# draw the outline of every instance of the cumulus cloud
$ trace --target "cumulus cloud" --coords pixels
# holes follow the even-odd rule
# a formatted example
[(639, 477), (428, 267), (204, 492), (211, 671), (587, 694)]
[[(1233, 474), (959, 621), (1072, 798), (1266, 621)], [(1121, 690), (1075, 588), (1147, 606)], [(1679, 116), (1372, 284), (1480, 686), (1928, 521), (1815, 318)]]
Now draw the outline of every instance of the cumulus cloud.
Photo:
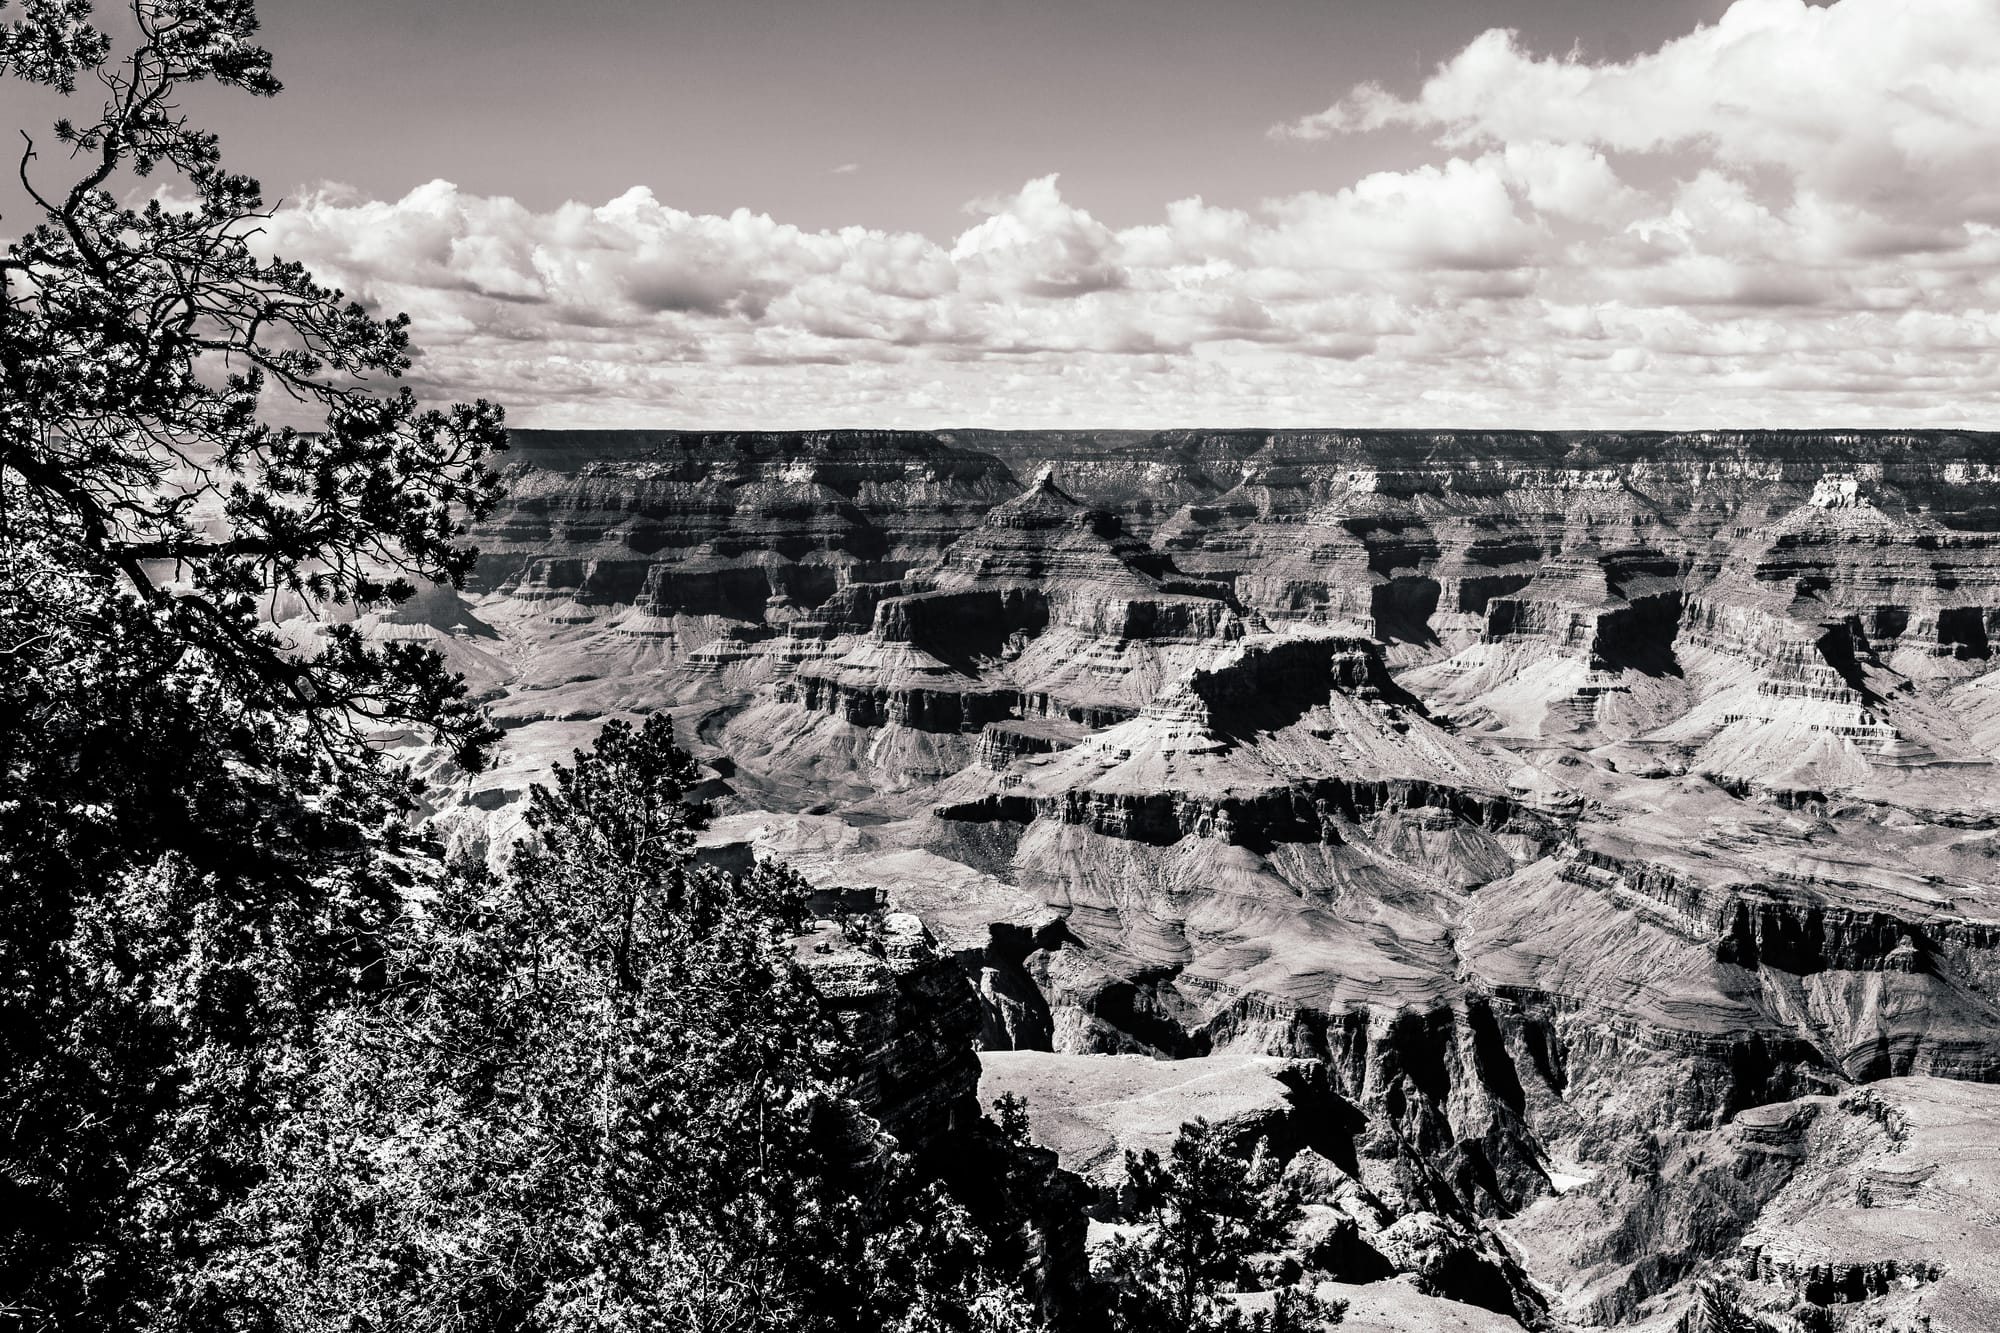
[(1279, 132), (1306, 141), (1399, 125), (1432, 136), (1430, 160), (1238, 209), (1182, 198), (1138, 226), (1108, 226), (1046, 176), (976, 205), (956, 238), (866, 228), (804, 229), (758, 213), (690, 214), (637, 187), (607, 202), (535, 210), (436, 181), (389, 202), (328, 188), (280, 211), (263, 240), (373, 304), (414, 316), (426, 391), (500, 398), (524, 424), (1384, 424), (1433, 425), (1978, 424), (2000, 400), (2000, 189), (1982, 169), (2000, 150), (2000, 8), (1987, 0), (1844, 0), (1820, 9), (1791, 0), (1739, 0), (1715, 23), (1621, 63), (1535, 54), (1512, 32), (1487, 32), (1405, 94), (1368, 84)]
[(1642, 155), (1696, 148), (1724, 170), (1777, 173), (1811, 196), (1928, 215), (1943, 223), (2000, 222), (2000, 192), (1988, 167), (2000, 150), (2000, 7), (1987, 0), (1844, 0), (1822, 7), (1795, 0), (1737, 0), (1717, 22), (1625, 62), (1595, 63), (1566, 56), (1534, 55), (1511, 30), (1488, 31), (1443, 65), (1410, 97), (1367, 83), (1324, 111), (1276, 128), (1276, 135), (1308, 140), (1397, 126), (1435, 131), (1447, 145), (1550, 143)]
[(1117, 263), (1115, 235), (1086, 212), (1061, 199), (1056, 175), (1033, 180), (1010, 199), (985, 201), (973, 207), (989, 216), (959, 236), (949, 255), (958, 270), (993, 289), (1037, 296), (1075, 296), (1124, 286), (1125, 275)]

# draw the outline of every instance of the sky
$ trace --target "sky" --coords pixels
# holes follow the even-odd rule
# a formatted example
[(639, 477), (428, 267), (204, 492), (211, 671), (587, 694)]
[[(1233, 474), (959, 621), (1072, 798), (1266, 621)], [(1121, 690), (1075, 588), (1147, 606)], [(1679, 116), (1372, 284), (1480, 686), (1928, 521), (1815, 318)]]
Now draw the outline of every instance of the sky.
[[(186, 104), (222, 136), (226, 159), (285, 200), (263, 243), (385, 311), (410, 313), (423, 395), (498, 399), (517, 425), (684, 426), (1984, 426), (2000, 412), (2000, 0), (1447, 0), (676, 0), (340, 0), (263, 0), (264, 32), (287, 90), (271, 102), (207, 89)], [(47, 106), (0, 90), (0, 116), (33, 127)]]

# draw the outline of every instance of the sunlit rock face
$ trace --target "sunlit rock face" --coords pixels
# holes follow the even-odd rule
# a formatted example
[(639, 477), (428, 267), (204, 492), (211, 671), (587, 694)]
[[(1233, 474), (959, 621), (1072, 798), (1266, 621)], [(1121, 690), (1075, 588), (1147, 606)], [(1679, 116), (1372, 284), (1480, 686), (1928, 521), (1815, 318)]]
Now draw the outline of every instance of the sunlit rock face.
[[(1937, 1224), (1936, 1276), (1862, 1224), (1799, 1246), (1773, 1240), (1809, 1175), (1766, 1159), (1849, 1150), (1783, 1127), (1876, 1086), (1936, 1089), (1971, 1137), (2000, 1143), (2000, 1105), (1958, 1090), (2000, 1081), (2000, 439), (1979, 435), (952, 431), (701, 435), (519, 433), (509, 502), (478, 534), (484, 553), (472, 584), (366, 628), (440, 646), (489, 699), (512, 744), (493, 774), (439, 777), (460, 826), (503, 847), (525, 786), (609, 715), (668, 709), (706, 764), (725, 842), (791, 861), (822, 887), (922, 920), (956, 976), (951, 1025), (997, 1057), (1053, 1136), (1105, 1150), (1158, 1108), (1256, 1090), (1241, 1118), (1316, 1181), (1315, 1245), (1355, 1280), (1531, 1325), (1675, 1322), (1693, 1281), (1719, 1275), (1803, 1327), (1863, 1327), (1872, 1314), (1972, 1329), (1994, 1284)], [(1096, 1156), (1085, 1166), (1107, 1226), (1121, 1205)], [(938, 1046), (938, 1086), (967, 1087), (965, 1063)], [(1143, 1061), (1193, 1061), (1148, 1093)], [(1959, 1194), (1910, 1196), (1948, 1220)], [(1896, 1188), (1870, 1186), (1871, 1209), (1904, 1207)], [(1727, 1214), (1697, 1218), (1703, 1188), (1727, 1199)], [(1569, 1218), (1596, 1240), (1555, 1242)], [(1126, 1095), (1159, 1104), (1105, 1118)]]

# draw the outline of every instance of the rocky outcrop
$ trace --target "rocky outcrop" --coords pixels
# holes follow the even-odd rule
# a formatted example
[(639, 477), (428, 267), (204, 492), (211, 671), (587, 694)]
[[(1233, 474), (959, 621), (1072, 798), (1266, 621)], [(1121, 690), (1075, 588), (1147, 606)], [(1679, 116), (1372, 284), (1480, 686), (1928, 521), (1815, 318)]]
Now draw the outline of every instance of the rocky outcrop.
[(1000, 1243), (995, 1259), (1018, 1268), (1045, 1315), (1062, 1328), (1080, 1311), (1084, 1277), (1082, 1188), (1052, 1152), (1008, 1141), (983, 1115), (974, 1040), (979, 1024), (978, 1001), (956, 966), (918, 919), (907, 914), (864, 914), (861, 932), (825, 925), (799, 941), (799, 958), (830, 1016), (856, 1051), (853, 1067), (845, 1071), (847, 1098), (864, 1114), (840, 1127), (841, 1152), (855, 1170), (889, 1146), (906, 1151), (944, 1182)]
[[(1567, 1316), (1597, 1325), (1630, 1322), (1684, 1302), (1675, 1283), (1689, 1272), (1713, 1272), (1724, 1291), (1700, 1293), (1688, 1326), (1702, 1327), (1700, 1308), (1719, 1304), (1773, 1317), (1777, 1327), (1974, 1329), (1988, 1327), (2000, 1311), (2000, 1273), (1989, 1218), (1963, 1205), (1991, 1176), (1989, 1140), (2000, 1099), (1990, 1087), (1920, 1078), (1886, 1080), (1858, 1093), (1768, 1105), (1742, 1115), (1727, 1128), (1647, 1139), (1593, 1179), (1503, 1228), (1525, 1258), (1558, 1287)], [(1874, 1193), (1884, 1180), (1894, 1181), (1886, 1198)]]
[(1331, 1087), (1319, 1061), (1222, 1055), (1166, 1062), (1135, 1056), (1098, 1057), (1018, 1052), (983, 1056), (982, 1094), (1010, 1094), (1025, 1100), (1035, 1139), (1055, 1148), (1063, 1164), (1095, 1187), (1094, 1217), (1112, 1223), (1131, 1215), (1126, 1153), (1167, 1153), (1183, 1124), (1199, 1117), (1220, 1128), (1244, 1157), (1261, 1150), (1275, 1157), (1306, 1207), (1289, 1245), (1298, 1260), (1337, 1282), (1370, 1282), (1406, 1274), (1419, 1292), (1509, 1315), (1530, 1327), (1542, 1327), (1547, 1305), (1502, 1241), (1438, 1182), (1415, 1195), (1399, 1187), (1384, 1195), (1369, 1180), (1378, 1173), (1357, 1155), (1368, 1136), (1369, 1116)]

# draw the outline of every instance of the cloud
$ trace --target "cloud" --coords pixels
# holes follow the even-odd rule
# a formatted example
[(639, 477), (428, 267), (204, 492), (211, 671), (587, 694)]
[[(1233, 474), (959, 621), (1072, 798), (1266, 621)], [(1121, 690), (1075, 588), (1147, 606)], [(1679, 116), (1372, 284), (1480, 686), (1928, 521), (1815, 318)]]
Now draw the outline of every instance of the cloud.
[(500, 399), (523, 424), (682, 425), (1214, 424), (1591, 425), (1978, 424), (2000, 408), (2000, 190), (1983, 167), (2000, 153), (2000, 8), (1985, 0), (1843, 0), (1821, 9), (1786, 0), (1739, 0), (1715, 23), (1621, 63), (1534, 55), (1506, 31), (1485, 33), (1404, 95), (1368, 84), (1282, 131), (1304, 140), (1398, 126), (1430, 134), (1428, 160), (1240, 208), (1181, 198), (1135, 226), (1108, 225), (1045, 176), (975, 205), (955, 238), (858, 227), (807, 229), (759, 213), (691, 214), (638, 187), (606, 202), (537, 210), (435, 181), (388, 202), (329, 187), (279, 211), (262, 242), (379, 308), (412, 313), (424, 392)]
[(835, 175), (843, 175), (857, 173), (860, 169), (860, 164), (852, 162), (838, 165), (830, 169), (828, 174)]
[(1309, 140), (1398, 126), (1434, 131), (1450, 146), (1549, 142), (1639, 155), (1695, 148), (1725, 170), (1776, 172), (1817, 197), (1944, 213), (1952, 220), (2000, 221), (2000, 193), (1986, 168), (2000, 151), (2000, 103), (1993, 72), (2000, 67), (2000, 7), (1987, 0), (1843, 0), (1823, 7), (1796, 0), (1736, 0), (1717, 22), (1625, 62), (1602, 63), (1530, 53), (1513, 30), (1489, 30), (1444, 64), (1410, 97), (1401, 97), (1376, 84), (1364, 84), (1327, 109), (1273, 129), (1278, 136)]
[(1067, 297), (1123, 287), (1127, 278), (1117, 261), (1117, 237), (1107, 228), (1061, 198), (1055, 174), (1028, 182), (1018, 194), (1006, 199), (982, 201), (973, 207), (989, 216), (960, 235), (949, 254), (954, 265), (988, 292), (1009, 292), (1042, 297)]

